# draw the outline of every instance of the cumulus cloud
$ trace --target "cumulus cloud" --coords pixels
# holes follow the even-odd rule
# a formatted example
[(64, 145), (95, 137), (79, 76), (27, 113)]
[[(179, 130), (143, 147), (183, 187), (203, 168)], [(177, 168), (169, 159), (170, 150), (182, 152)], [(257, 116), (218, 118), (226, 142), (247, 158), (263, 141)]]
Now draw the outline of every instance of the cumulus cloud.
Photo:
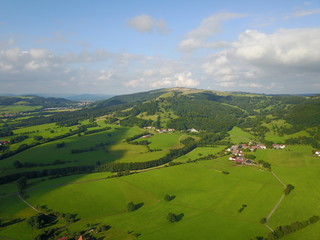
[(236, 18), (242, 17), (245, 15), (226, 12), (227, 13), (221, 13), (213, 15), (203, 20), (197, 28), (187, 33), (186, 37), (179, 44), (178, 48), (182, 51), (192, 51), (201, 48), (222, 48), (228, 46), (228, 43), (223, 41), (213, 42), (207, 42), (208, 38), (212, 37), (221, 32), (221, 22)]
[[(317, 84), (320, 71), (320, 49), (317, 47), (320, 40), (320, 28), (305, 28), (303, 29), (281, 29), (270, 34), (263, 33), (256, 30), (248, 30), (240, 34), (237, 41), (233, 42), (231, 48), (223, 52), (215, 54), (210, 61), (207, 61), (202, 64), (202, 69), (207, 75), (212, 77), (213, 81), (217, 86), (226, 87), (234, 87), (251, 90), (257, 89), (277, 92), (296, 88), (296, 92), (301, 91), (310, 91), (312, 85)], [(303, 79), (302, 88), (299, 88)]]
[(282, 29), (272, 34), (267, 34), (254, 30), (248, 30), (240, 35), (238, 40), (233, 44), (236, 55), (254, 65), (260, 66), (285, 67), (298, 68), (300, 69), (305, 68), (319, 71), (320, 57), (319, 41), (320, 39), (320, 29), (316, 28), (311, 29)]
[(120, 54), (110, 52), (104, 49), (99, 49), (92, 51), (72, 52), (60, 55), (46, 49), (40, 48), (22, 49), (15, 47), (0, 49), (0, 82), (1, 90), (8, 93), (20, 91), (25, 93), (40, 92), (69, 92), (122, 93), (140, 91), (165, 87), (195, 87), (222, 90), (246, 91), (276, 93), (286, 93), (319, 92), (320, 58), (320, 50), (318, 46), (320, 41), (320, 28), (300, 28), (298, 29), (280, 29), (272, 33), (267, 34), (261, 31), (249, 30), (240, 33), (237, 40), (230, 42), (228, 48), (205, 56), (196, 58), (192, 56), (182, 59), (166, 59), (156, 56), (147, 56), (124, 53)]
[(162, 34), (166, 34), (170, 31), (166, 23), (163, 19), (155, 19), (150, 16), (151, 15), (141, 14), (143, 15), (139, 15), (133, 18), (128, 21), (128, 25), (136, 31), (142, 33), (158, 32), (158, 33)]

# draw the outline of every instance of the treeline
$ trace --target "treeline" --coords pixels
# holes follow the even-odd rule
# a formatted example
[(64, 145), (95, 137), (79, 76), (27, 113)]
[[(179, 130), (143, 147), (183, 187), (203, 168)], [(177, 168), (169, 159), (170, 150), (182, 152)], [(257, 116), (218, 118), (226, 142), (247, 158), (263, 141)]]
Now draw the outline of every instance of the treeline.
[(150, 144), (152, 142), (150, 142), (146, 140), (144, 140), (140, 141), (130, 142), (130, 144), (135, 145), (142, 145), (146, 146)]
[(224, 139), (230, 135), (226, 132), (222, 132), (220, 133), (200, 133), (200, 136), (201, 138), (198, 143), (197, 142), (198, 147), (210, 146), (217, 145), (228, 145), (232, 144), (228, 141)]
[(47, 163), (40, 163), (26, 162), (22, 163), (18, 160), (17, 160), (13, 162), (13, 165), (16, 169), (21, 168), (28, 168), (41, 166), (45, 166), (58, 165), (68, 163), (67, 161), (57, 160), (53, 161), (55, 162)]
[(44, 169), (42, 170), (36, 171), (32, 171), (16, 173), (0, 177), (0, 184), (4, 184), (12, 182), (17, 180), (22, 177), (26, 177), (28, 179), (44, 177), (51, 176), (66, 176), (71, 174), (84, 173), (93, 172), (95, 169), (95, 165), (90, 165), (86, 166), (72, 166), (61, 168)]
[(44, 140), (41, 142), (35, 142), (31, 144), (23, 144), (18, 147), (18, 149), (12, 151), (8, 151), (4, 152), (0, 157), (0, 161), (1, 160), (19, 153), (32, 147), (45, 143), (57, 140), (71, 136), (77, 134), (87, 131), (85, 126), (81, 126), (77, 129), (61, 135), (55, 137), (42, 139)]
[(118, 172), (129, 170), (138, 170), (155, 167), (158, 166), (165, 164), (173, 160), (174, 159), (184, 155), (196, 148), (197, 146), (193, 138), (188, 138), (181, 142), (185, 145), (183, 148), (170, 150), (170, 151), (166, 156), (159, 159), (145, 162), (141, 162), (119, 163), (109, 163), (104, 165), (100, 165), (97, 169), (97, 171), (101, 171)]
[(104, 131), (110, 130), (112, 128), (110, 127), (104, 127), (104, 128), (89, 130), (84, 132), (84, 135), (93, 134), (94, 133), (98, 133)]
[(20, 135), (15, 137), (14, 137), (10, 139), (10, 143), (13, 144), (21, 142), (30, 137), (27, 135)]
[(310, 145), (314, 148), (320, 148), (320, 144), (319, 143), (316, 139), (312, 137), (300, 136), (301, 137), (294, 138), (290, 138), (285, 140), (285, 144), (289, 144), (294, 145), (292, 144), (306, 145)]
[(311, 224), (318, 222), (320, 219), (320, 217), (315, 215), (304, 221), (299, 221), (289, 224), (291, 225), (281, 226), (277, 227), (275, 231), (274, 232), (270, 232), (267, 237), (266, 240), (276, 240), (285, 236), (292, 233), (304, 228)]
[(73, 149), (69, 152), (72, 154), (77, 154), (85, 152), (97, 151), (99, 149), (95, 147), (91, 147), (89, 148), (77, 149)]
[(120, 120), (121, 127), (122, 126), (130, 127), (137, 126), (141, 128), (148, 126), (151, 126), (153, 122), (152, 120), (141, 119), (133, 116), (130, 116), (122, 120)]
[(140, 138), (141, 137), (146, 135), (150, 135), (150, 133), (148, 132), (143, 132), (145, 133), (138, 134), (131, 137), (125, 139), (126, 142), (130, 142)]

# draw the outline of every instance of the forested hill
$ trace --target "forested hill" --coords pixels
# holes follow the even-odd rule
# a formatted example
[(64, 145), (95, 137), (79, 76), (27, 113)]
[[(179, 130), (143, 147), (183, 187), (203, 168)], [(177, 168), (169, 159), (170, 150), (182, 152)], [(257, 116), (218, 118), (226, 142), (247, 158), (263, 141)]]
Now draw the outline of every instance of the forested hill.
[(73, 101), (62, 98), (58, 98), (50, 97), (48, 98), (31, 95), (26, 95), (28, 96), (0, 96), (0, 105), (3, 106), (40, 106), (44, 108), (60, 107), (64, 107), (69, 106), (73, 103)]
[[(156, 128), (173, 128), (179, 130), (195, 129), (207, 132), (224, 134), (236, 126), (240, 127), (263, 139), (266, 132), (270, 131), (270, 126), (279, 134), (291, 134), (299, 131), (306, 130), (310, 131), (310, 136), (318, 136), (320, 121), (320, 98), (317, 96), (273, 95), (263, 95), (247, 93), (238, 93), (222, 92), (182, 88), (172, 88), (170, 89), (162, 89), (139, 93), (117, 96), (98, 102), (94, 105), (72, 112), (57, 113), (49, 116), (39, 116), (26, 119), (12, 125), (12, 127), (19, 127), (37, 123), (37, 124), (50, 123), (54, 122), (60, 125), (77, 125), (78, 121), (103, 116), (105, 117), (108, 123), (114, 123), (124, 126), (134, 126), (145, 127), (152, 126)], [(24, 99), (34, 105), (38, 98)], [(280, 126), (273, 123), (280, 120), (286, 123)], [(68, 104), (67, 100), (61, 102)]]

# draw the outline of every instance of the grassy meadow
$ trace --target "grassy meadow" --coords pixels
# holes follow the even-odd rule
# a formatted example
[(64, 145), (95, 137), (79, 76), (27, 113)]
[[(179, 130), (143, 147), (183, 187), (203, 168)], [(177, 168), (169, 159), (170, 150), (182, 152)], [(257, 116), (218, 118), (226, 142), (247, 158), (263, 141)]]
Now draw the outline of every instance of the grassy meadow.
[[(69, 213), (77, 213), (80, 220), (69, 227), (73, 231), (82, 230), (87, 223), (104, 223), (112, 226), (110, 233), (106, 234), (105, 239), (134, 239), (128, 232), (140, 233), (139, 239), (248, 239), (255, 236), (267, 234), (268, 229), (259, 223), (260, 219), (268, 214), (282, 193), (282, 187), (270, 172), (260, 170), (256, 168), (236, 167), (231, 165), (225, 157), (218, 159), (164, 168), (119, 178), (114, 178), (91, 182), (52, 187), (35, 190), (26, 193), (28, 201), (34, 205), (45, 205), (50, 209), (57, 211)], [(30, 209), (24, 205), (16, 196), (9, 196), (0, 199), (1, 204), (10, 202), (10, 206), (3, 210), (1, 214), (1, 218), (21, 218), (31, 214)], [(68, 177), (51, 180), (33, 185), (33, 187), (56, 184), (76, 180)], [(166, 219), (167, 212), (174, 212), (181, 217), (181, 221), (174, 223), (169, 223)], [(128, 212), (125, 207), (129, 201), (142, 205), (139, 209), (133, 212)], [(91, 179), (90, 175), (94, 175), (93, 179), (103, 177), (103, 173), (79, 176), (76, 181)], [(0, 235), (19, 240), (7, 227)], [(169, 202), (163, 200), (165, 193), (176, 197)], [(226, 175), (215, 169), (218, 168), (226, 170), (231, 174)], [(28, 240), (31, 235), (29, 229), (24, 239)], [(247, 205), (243, 212), (238, 211), (243, 204)], [(18, 226), (25, 227), (25, 222), (20, 222)]]

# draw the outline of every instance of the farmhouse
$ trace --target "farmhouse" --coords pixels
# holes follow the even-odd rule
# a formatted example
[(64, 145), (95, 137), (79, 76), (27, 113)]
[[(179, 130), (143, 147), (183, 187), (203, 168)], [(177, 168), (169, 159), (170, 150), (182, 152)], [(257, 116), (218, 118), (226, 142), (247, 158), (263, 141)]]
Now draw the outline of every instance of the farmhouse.
[(315, 151), (315, 155), (319, 157), (320, 157), (320, 151)]
[(141, 137), (142, 138), (149, 138), (153, 135), (150, 134), (148, 134)]
[(193, 128), (190, 129), (186, 130), (193, 133), (198, 133), (200, 131)]
[(273, 148), (276, 149), (284, 149), (286, 146), (283, 144), (272, 144)]
[(0, 147), (1, 145), (5, 145), (9, 144), (9, 141), (0, 141)]

